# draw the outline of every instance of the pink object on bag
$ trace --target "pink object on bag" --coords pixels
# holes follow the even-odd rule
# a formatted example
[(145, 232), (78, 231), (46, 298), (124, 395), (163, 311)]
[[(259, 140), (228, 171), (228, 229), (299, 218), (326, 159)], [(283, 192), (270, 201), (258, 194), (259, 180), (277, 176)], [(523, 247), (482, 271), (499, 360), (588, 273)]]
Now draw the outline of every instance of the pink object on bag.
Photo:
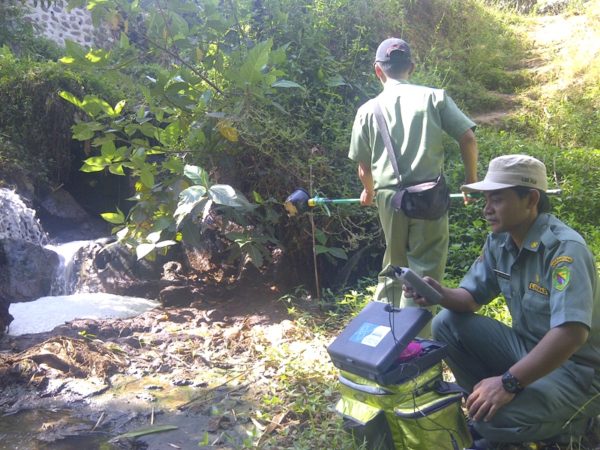
[(419, 355), (423, 350), (422, 346), (419, 342), (415, 341), (411, 341), (401, 353), (398, 359), (401, 361), (405, 361), (413, 358)]

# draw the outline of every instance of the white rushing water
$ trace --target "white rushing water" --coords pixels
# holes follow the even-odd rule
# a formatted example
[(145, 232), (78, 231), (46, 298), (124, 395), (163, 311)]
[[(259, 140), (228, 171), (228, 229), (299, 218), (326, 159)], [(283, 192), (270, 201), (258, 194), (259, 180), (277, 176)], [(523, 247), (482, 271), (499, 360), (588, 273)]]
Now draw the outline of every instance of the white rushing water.
[(72, 295), (43, 297), (32, 302), (14, 303), (10, 305), (9, 312), (15, 318), (9, 327), (8, 334), (13, 336), (50, 331), (55, 327), (75, 319), (90, 319), (125, 318), (137, 316), (143, 312), (160, 305), (159, 302), (142, 298), (100, 293), (81, 293)]
[(44, 247), (53, 251), (59, 255), (60, 263), (55, 276), (51, 291), (52, 295), (69, 295), (75, 293), (75, 287), (79, 278), (78, 267), (76, 256), (81, 249), (90, 245), (95, 241), (83, 240), (81, 241), (73, 241), (61, 244), (49, 244)]
[(82, 258), (77, 256), (81, 248), (91, 245), (94, 241), (75, 241), (54, 245), (45, 245), (48, 239), (46, 234), (38, 220), (33, 209), (28, 208), (19, 195), (10, 189), (0, 188), (0, 239), (12, 239), (30, 242), (56, 252), (60, 259), (60, 265), (56, 273), (51, 292), (54, 296), (43, 297), (34, 301), (11, 303), (8, 311), (14, 318), (8, 329), (8, 335), (18, 335), (50, 331), (57, 326), (76, 319), (92, 319), (125, 318), (132, 317), (160, 305), (157, 301), (140, 298), (101, 293), (75, 293)]

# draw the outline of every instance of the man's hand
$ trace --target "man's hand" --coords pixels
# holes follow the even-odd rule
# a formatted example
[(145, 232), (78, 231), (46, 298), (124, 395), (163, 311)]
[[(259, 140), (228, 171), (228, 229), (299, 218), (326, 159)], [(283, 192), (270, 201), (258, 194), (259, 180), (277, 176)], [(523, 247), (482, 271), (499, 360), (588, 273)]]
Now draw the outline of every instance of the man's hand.
[(375, 194), (373, 178), (370, 166), (366, 163), (362, 162), (359, 162), (358, 167), (358, 175), (364, 188), (361, 194), (360, 198), (360, 202), (362, 206), (368, 206), (372, 205)]
[(471, 194), (464, 191), (462, 191), (463, 197), (463, 201), (464, 205), (472, 204), (478, 201), (478, 196), (476, 195), (471, 195)]
[[(422, 307), (434, 306), (428, 302), (427, 299), (421, 296), (408, 285), (404, 283), (403, 288), (404, 295), (408, 298), (412, 298), (415, 303)], [(441, 284), (434, 279), (428, 276), (424, 276), (423, 280), (439, 292), (443, 292)]]
[(363, 189), (363, 190), (360, 197), (360, 204), (363, 206), (369, 206), (373, 204), (375, 193), (373, 190), (368, 191), (367, 189)]
[(501, 375), (495, 377), (487, 378), (482, 380), (474, 387), (473, 391), (469, 396), (466, 403), (469, 415), (473, 420), (478, 421), (482, 420), (487, 422), (493, 418), (497, 411), (513, 399), (516, 395), (506, 391), (503, 386)]

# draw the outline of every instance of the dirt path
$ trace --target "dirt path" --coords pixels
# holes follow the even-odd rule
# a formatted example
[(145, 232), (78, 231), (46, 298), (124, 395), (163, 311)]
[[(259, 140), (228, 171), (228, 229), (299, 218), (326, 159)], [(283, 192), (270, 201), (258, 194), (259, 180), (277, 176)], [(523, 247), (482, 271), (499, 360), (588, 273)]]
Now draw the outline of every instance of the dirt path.
[[(573, 15), (556, 15), (552, 16), (528, 17), (523, 19), (522, 25), (518, 25), (517, 32), (523, 35), (531, 45), (528, 55), (522, 63), (528, 77), (532, 78), (533, 82), (531, 87), (519, 93), (509, 94), (491, 93), (497, 97), (501, 106), (495, 110), (475, 115), (473, 118), (477, 124), (495, 127), (502, 127), (505, 121), (519, 111), (524, 101), (535, 101), (567, 91), (570, 86), (579, 82), (582, 70), (582, 65), (600, 55), (600, 31), (590, 20), (589, 16)], [(599, 8), (600, 2), (590, 8)]]

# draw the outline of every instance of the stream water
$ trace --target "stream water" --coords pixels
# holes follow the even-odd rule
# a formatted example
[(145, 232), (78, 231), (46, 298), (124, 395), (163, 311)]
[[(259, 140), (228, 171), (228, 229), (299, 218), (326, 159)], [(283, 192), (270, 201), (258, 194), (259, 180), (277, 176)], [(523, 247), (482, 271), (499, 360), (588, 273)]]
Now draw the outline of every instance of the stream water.
[(65, 322), (76, 319), (87, 319), (125, 318), (134, 316), (159, 305), (157, 301), (134, 297), (128, 297), (99, 292), (92, 293), (75, 291), (82, 261), (76, 257), (95, 241), (82, 240), (60, 243), (48, 243), (48, 237), (36, 217), (35, 211), (29, 208), (16, 193), (3, 187), (0, 191), (0, 208), (2, 212), (0, 219), (0, 239), (13, 239), (22, 240), (41, 246), (58, 254), (60, 263), (57, 269), (49, 296), (30, 302), (10, 303), (9, 312), (14, 318), (8, 329), (8, 335), (18, 335), (49, 331)]
[[(33, 375), (45, 377), (44, 384), (36, 384), (32, 377), (28, 382), (10, 382), (10, 373), (0, 389), (0, 450), (38, 450), (42, 449), (83, 450), (135, 449), (161, 450), (171, 448), (240, 448), (252, 425), (248, 417), (256, 407), (254, 394), (223, 384), (224, 371), (210, 362), (211, 356), (203, 344), (212, 342), (207, 323), (209, 317), (204, 311), (194, 310), (178, 313), (172, 310), (166, 315), (153, 310), (138, 318), (139, 314), (158, 305), (154, 300), (116, 295), (100, 292), (77, 292), (76, 287), (86, 248), (98, 241), (78, 241), (48, 244), (49, 239), (30, 208), (12, 191), (0, 188), (0, 239), (25, 240), (58, 253), (60, 261), (50, 295), (33, 301), (11, 303), (9, 310), (14, 319), (9, 328), (9, 338), (24, 342), (67, 321), (78, 319), (133, 318), (126, 324), (115, 320), (111, 325), (122, 323), (112, 337), (100, 336), (117, 357), (123, 356), (128, 363), (108, 379), (99, 376), (73, 377), (66, 373), (52, 375), (52, 367), (43, 369)], [(80, 352), (79, 347), (67, 347), (70, 357), (101, 370), (110, 360), (101, 352)], [(154, 423), (177, 430), (150, 434), (140, 439), (119, 441), (119, 435), (125, 432), (149, 428)], [(65, 357), (57, 349), (57, 358)], [(58, 347), (45, 347), (44, 352)], [(226, 446), (215, 447), (216, 442)]]

